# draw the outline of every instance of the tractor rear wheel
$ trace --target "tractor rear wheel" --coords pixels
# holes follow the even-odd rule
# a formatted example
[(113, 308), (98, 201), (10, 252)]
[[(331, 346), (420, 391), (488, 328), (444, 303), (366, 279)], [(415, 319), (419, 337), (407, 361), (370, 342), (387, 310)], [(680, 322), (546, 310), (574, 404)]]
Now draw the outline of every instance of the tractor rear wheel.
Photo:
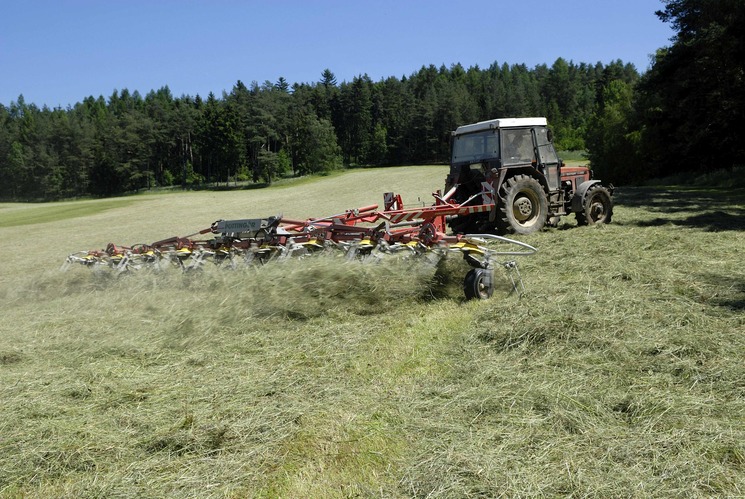
[(487, 269), (474, 268), (467, 273), (464, 282), (464, 292), (467, 299), (480, 299), (484, 300), (490, 298), (494, 290), (492, 281)]
[(613, 205), (610, 193), (606, 188), (601, 185), (594, 185), (587, 191), (583, 206), (583, 211), (576, 213), (578, 225), (585, 225), (606, 224), (611, 222), (613, 210)]
[(546, 194), (541, 185), (536, 179), (527, 175), (517, 175), (508, 179), (502, 184), (499, 195), (500, 209), (500, 218), (498, 222), (498, 230), (503, 233), (529, 234), (539, 231), (544, 227), (548, 216), (548, 202)]

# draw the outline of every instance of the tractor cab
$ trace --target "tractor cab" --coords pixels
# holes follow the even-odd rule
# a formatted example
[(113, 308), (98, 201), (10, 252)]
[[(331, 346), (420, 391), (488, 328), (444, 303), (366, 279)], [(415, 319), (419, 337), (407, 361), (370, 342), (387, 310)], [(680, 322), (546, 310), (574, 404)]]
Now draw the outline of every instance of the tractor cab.
[(508, 119), (495, 119), (458, 127), (452, 134), (450, 172), (446, 182), (448, 188), (458, 184), (462, 187), (462, 192), (456, 194), (456, 199), (461, 198), (466, 199), (473, 188), (473, 183), (482, 181), (494, 176), (501, 168), (520, 169), (537, 169), (546, 179), (546, 186), (548, 190), (558, 189), (560, 185), (560, 169), (559, 160), (551, 141), (551, 134), (545, 118), (510, 118)]

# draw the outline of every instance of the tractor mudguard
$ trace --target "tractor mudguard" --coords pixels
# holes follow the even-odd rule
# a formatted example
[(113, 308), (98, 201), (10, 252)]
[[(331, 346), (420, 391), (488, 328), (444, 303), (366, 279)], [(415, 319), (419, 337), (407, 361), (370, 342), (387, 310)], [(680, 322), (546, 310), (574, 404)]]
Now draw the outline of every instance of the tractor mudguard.
[(583, 182), (579, 185), (577, 189), (572, 198), (572, 213), (580, 213), (583, 209), (585, 196), (590, 187), (597, 184), (602, 184), (601, 180), (591, 180)]

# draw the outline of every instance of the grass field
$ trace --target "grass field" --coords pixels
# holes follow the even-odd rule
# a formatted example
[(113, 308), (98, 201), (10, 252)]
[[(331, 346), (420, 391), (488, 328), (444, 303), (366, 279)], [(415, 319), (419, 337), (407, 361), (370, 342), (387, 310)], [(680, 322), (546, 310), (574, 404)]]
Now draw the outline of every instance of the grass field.
[(302, 497), (745, 496), (745, 190), (664, 187), (618, 189), (613, 224), (580, 228), (568, 217), (558, 228), (522, 238), (540, 251), (519, 261), (526, 291), (521, 297), (507, 292), (506, 277), (491, 300), (463, 302), (460, 282), (468, 267), (454, 258), (437, 269), (408, 261), (372, 266), (325, 257), (233, 271), (214, 268), (199, 274), (140, 273), (119, 278), (80, 267), (58, 271), (67, 254), (116, 242), (130, 244), (193, 233), (219, 219), (285, 214), (290, 217), (321, 216), (381, 201), (383, 191), (400, 191), (408, 205), (430, 201), (430, 191), (442, 187), (446, 166), (351, 171), (337, 176), (260, 190), (178, 193), (41, 205), (0, 204), (0, 497)]

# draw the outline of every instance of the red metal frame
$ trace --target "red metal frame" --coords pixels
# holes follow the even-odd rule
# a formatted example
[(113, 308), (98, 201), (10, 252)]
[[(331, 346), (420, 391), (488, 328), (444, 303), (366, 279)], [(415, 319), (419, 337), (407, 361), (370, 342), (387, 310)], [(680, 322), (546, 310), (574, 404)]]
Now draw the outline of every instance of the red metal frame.
[[(380, 210), (377, 204), (365, 206), (327, 217), (298, 220), (282, 217), (248, 221), (253, 222), (269, 221), (267, 226), (256, 234), (227, 232), (219, 229), (220, 220), (209, 227), (187, 236), (175, 236), (150, 243), (127, 246), (110, 243), (105, 250), (92, 250), (77, 258), (82, 264), (94, 260), (106, 260), (110, 263), (119, 261), (126, 256), (136, 255), (143, 257), (157, 258), (164, 253), (176, 254), (180, 259), (200, 250), (230, 254), (231, 250), (244, 251), (261, 247), (286, 247), (290, 244), (310, 244), (323, 245), (326, 240), (340, 245), (355, 243), (363, 243), (369, 247), (374, 247), (383, 241), (389, 245), (402, 244), (416, 244), (428, 248), (444, 243), (455, 244), (465, 236), (446, 234), (446, 217), (484, 212), (495, 209), (495, 203), (477, 204), (456, 204), (449, 201), (452, 191), (443, 196), (439, 192), (433, 193), (435, 204), (427, 207), (405, 208), (400, 195), (392, 193), (384, 194), (384, 209)], [(482, 199), (491, 201), (490, 192), (482, 192)], [(216, 235), (210, 239), (197, 237), (208, 234)], [(472, 202), (478, 195), (467, 201)]]

